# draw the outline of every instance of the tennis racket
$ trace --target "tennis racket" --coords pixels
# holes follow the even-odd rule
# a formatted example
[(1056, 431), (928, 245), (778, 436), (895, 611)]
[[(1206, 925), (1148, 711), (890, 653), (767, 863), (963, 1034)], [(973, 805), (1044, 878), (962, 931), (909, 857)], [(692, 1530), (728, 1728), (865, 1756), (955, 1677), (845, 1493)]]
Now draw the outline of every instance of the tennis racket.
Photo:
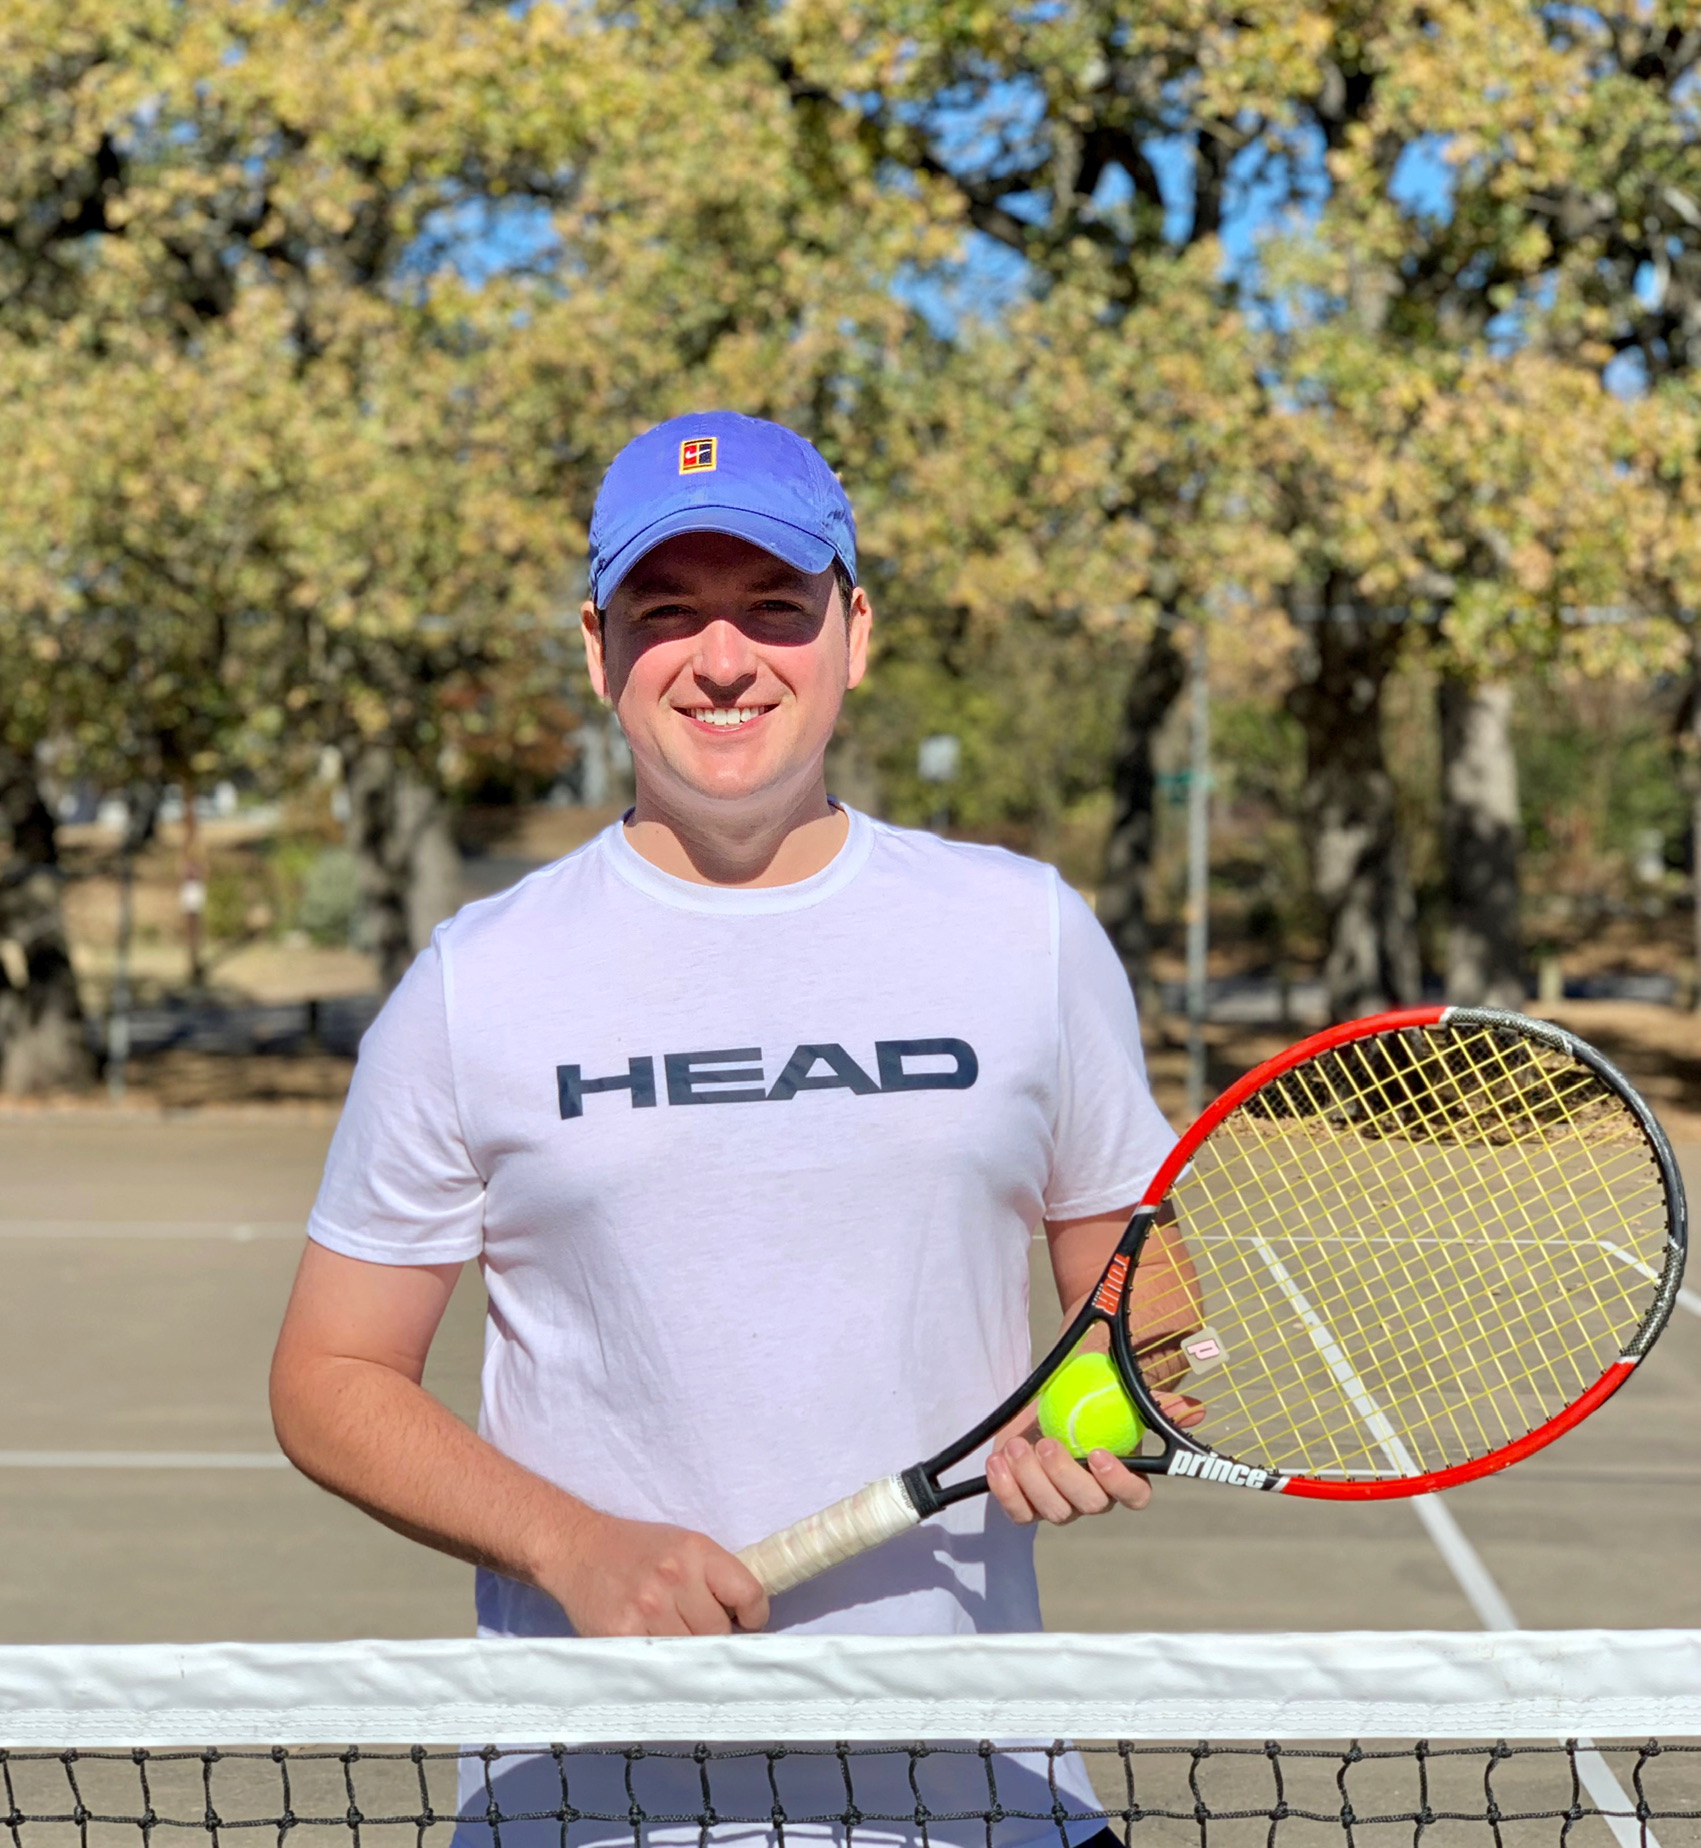
[[(951, 1503), (986, 1492), (985, 1476), (946, 1484), (942, 1479), (1017, 1415), (1098, 1324), (1107, 1327), (1110, 1355), (1148, 1430), (1130, 1469), (1247, 1489), (1345, 1501), (1415, 1495), (1452, 1487), (1520, 1462), (1590, 1416), (1627, 1380), (1665, 1325), (1679, 1288), (1686, 1246), (1685, 1194), (1668, 1142), (1644, 1102), (1599, 1053), (1553, 1025), (1488, 1009), (1427, 1007), (1380, 1015), (1322, 1031), (1246, 1074), (1199, 1117), (1155, 1176), (1092, 1295), (1030, 1377), (987, 1417), (937, 1454), (741, 1551), (740, 1556), (772, 1595), (881, 1543)], [(1205, 1422), (1185, 1431), (1167, 1418), (1156, 1396), (1183, 1386), (1206, 1405)]]

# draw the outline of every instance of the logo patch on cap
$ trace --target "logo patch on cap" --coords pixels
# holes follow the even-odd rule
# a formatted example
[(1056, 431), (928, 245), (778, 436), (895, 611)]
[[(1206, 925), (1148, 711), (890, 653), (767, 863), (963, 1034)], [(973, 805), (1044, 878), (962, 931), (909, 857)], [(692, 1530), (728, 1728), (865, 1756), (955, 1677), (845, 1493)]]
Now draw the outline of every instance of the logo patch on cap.
[(696, 472), (711, 472), (717, 468), (717, 439), (711, 436), (688, 439), (681, 442), (679, 453), (679, 473), (683, 475)]

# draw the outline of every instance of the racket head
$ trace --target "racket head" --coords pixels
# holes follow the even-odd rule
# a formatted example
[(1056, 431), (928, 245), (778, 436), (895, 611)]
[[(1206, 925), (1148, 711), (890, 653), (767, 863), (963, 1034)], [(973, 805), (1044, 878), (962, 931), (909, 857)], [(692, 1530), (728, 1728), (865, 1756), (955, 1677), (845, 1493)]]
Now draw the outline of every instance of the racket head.
[[(1561, 1028), (1498, 1010), (1432, 1007), (1382, 1015), (1322, 1031), (1247, 1074), (1200, 1116), (1159, 1172), (1093, 1302), (1110, 1324), (1117, 1365), (1163, 1453), (1134, 1467), (1328, 1499), (1375, 1499), (1432, 1492), (1505, 1468), (1575, 1427), (1625, 1382), (1667, 1321), (1681, 1280), (1687, 1236), (1684, 1190), (1668, 1143), (1648, 1108), (1609, 1061)], [(1204, 1423), (1185, 1431), (1167, 1417), (1159, 1394), (1177, 1391), (1204, 1403)]]

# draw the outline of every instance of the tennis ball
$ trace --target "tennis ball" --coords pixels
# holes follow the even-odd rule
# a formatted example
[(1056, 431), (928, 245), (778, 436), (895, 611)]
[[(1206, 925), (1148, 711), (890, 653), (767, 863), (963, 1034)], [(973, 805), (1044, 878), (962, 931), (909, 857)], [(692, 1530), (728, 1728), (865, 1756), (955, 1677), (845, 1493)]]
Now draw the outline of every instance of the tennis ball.
[(1073, 1356), (1042, 1388), (1037, 1402), (1041, 1433), (1064, 1444), (1077, 1457), (1101, 1447), (1120, 1457), (1136, 1452), (1145, 1429), (1108, 1356), (1094, 1352)]

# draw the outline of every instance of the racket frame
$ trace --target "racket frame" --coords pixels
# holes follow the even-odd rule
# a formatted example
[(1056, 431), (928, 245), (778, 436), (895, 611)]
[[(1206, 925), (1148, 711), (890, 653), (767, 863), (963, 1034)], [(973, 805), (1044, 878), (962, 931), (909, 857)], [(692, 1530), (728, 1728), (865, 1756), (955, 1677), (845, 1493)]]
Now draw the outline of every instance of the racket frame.
[[(1090, 1296), (1027, 1378), (982, 1421), (930, 1458), (902, 1472), (900, 1480), (920, 1519), (988, 1490), (984, 1474), (946, 1485), (939, 1479), (993, 1437), (1024, 1408), (1093, 1327), (1107, 1325), (1113, 1362), (1159, 1451), (1120, 1458), (1129, 1471), (1151, 1475), (1204, 1476), (1236, 1486), (1326, 1500), (1384, 1500), (1433, 1493), (1497, 1472), (1533, 1454), (1582, 1422), (1623, 1385), (1664, 1327), (1678, 1296), (1687, 1248), (1687, 1201), (1673, 1151), (1654, 1115), (1622, 1073), (1595, 1049), (1552, 1023), (1490, 1008), (1433, 1005), (1399, 1010), (1326, 1028), (1250, 1070), (1223, 1092), (1190, 1127), (1153, 1178)], [(1587, 1067), (1626, 1104), (1645, 1137), (1660, 1175), (1670, 1214), (1664, 1271), (1637, 1330), (1596, 1382), (1544, 1423), (1488, 1454), (1411, 1476), (1335, 1480), (1244, 1465), (1183, 1431), (1166, 1417), (1141, 1374), (1123, 1311), (1143, 1247), (1169, 1192), (1203, 1143), (1226, 1118), (1271, 1080), (1325, 1052), (1368, 1038), (1444, 1024), (1508, 1029), (1547, 1045)]]
[(948, 1505), (988, 1492), (985, 1474), (944, 1486), (938, 1479), (989, 1440), (1035, 1399), (1040, 1389), (1092, 1328), (1103, 1322), (1109, 1327), (1114, 1364), (1149, 1429), (1156, 1433), (1166, 1446), (1163, 1456), (1123, 1458), (1129, 1469), (1161, 1474), (1173, 1446), (1206, 1454), (1208, 1450), (1164, 1420), (1138, 1372), (1121, 1311), (1129, 1280), (1162, 1199), (1136, 1207), (1098, 1284), (1051, 1348), (1022, 1383), (984, 1419), (931, 1458), (904, 1471), (900, 1480), (922, 1519)]

